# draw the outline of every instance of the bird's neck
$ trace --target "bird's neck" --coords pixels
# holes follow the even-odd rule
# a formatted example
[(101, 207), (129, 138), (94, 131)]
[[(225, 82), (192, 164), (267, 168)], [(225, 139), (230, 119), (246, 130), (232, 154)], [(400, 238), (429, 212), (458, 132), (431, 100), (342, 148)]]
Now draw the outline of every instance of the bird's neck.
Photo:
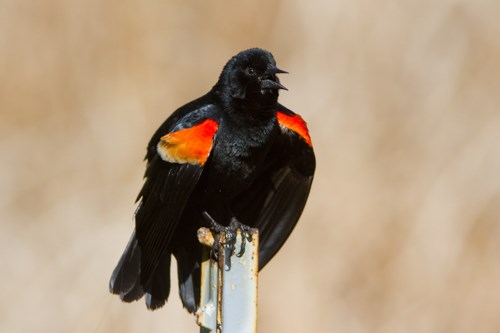
[(221, 91), (217, 89), (213, 89), (223, 109), (228, 113), (238, 115), (242, 117), (246, 116), (258, 119), (267, 120), (275, 117), (275, 114), (277, 106), (278, 94), (259, 94), (261, 93), (248, 94), (243, 98), (236, 98), (231, 96), (225, 91)]
[(249, 125), (259, 126), (266, 125), (274, 120), (276, 116), (276, 110), (277, 102), (271, 103), (265, 103), (255, 102), (243, 101), (235, 100), (237, 101), (232, 101), (231, 105), (225, 109), (226, 114), (230, 117), (243, 121)]

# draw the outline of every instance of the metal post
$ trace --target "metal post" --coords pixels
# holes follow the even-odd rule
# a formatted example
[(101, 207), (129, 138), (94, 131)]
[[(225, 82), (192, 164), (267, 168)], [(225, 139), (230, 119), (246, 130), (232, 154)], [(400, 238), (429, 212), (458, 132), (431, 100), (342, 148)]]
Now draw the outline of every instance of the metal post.
[[(246, 242), (244, 254), (240, 257), (235, 254), (231, 255), (231, 268), (225, 266), (225, 246), (219, 247), (218, 262), (211, 259), (211, 248), (214, 243), (214, 236), (208, 228), (199, 228), (198, 234), (199, 241), (205, 245), (201, 270), (201, 290), (200, 305), (197, 314), (197, 322), (201, 328), (200, 333), (256, 333), (257, 307), (258, 253), (258, 229), (253, 230), (252, 240), (242, 239), (240, 231), (238, 230), (235, 248), (235, 253), (238, 253), (241, 247), (242, 241)], [(225, 232), (218, 235), (221, 243), (225, 244)]]

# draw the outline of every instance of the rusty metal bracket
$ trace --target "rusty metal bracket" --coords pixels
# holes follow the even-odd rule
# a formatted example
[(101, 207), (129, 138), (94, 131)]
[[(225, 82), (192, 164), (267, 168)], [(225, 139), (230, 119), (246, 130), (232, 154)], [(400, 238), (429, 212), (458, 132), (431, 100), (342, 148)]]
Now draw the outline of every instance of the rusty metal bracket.
[[(200, 332), (205, 333), (256, 333), (257, 309), (258, 263), (258, 229), (253, 229), (252, 240), (242, 239), (240, 230), (238, 230), (235, 248), (237, 253), (241, 247), (242, 242), (246, 242), (244, 254), (240, 257), (233, 253), (230, 259), (231, 264), (230, 269), (225, 265), (226, 259), (225, 245), (220, 247), (218, 253), (218, 261), (213, 260), (211, 254), (214, 241), (214, 234), (207, 228), (199, 228), (198, 233), (198, 239), (203, 245), (203, 259), (201, 269), (201, 291), (200, 304), (197, 313), (197, 324), (201, 327)], [(218, 236), (222, 245), (225, 243), (226, 234), (222, 231)]]

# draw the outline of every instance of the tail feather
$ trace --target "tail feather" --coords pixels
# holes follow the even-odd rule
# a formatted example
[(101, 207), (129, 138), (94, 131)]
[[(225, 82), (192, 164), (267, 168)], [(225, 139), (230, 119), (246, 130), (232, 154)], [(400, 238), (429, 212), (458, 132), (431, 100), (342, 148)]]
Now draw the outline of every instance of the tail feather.
[(147, 285), (143, 286), (141, 282), (141, 250), (134, 230), (125, 250), (111, 276), (109, 284), (109, 289), (111, 293), (119, 295), (121, 300), (125, 302), (132, 302), (138, 300), (146, 294), (146, 305), (148, 309), (153, 310), (157, 309), (163, 306), (169, 297), (170, 289), (170, 273), (171, 253), (167, 252), (163, 254), (156, 269)]
[(175, 253), (178, 269), (179, 293), (184, 307), (191, 313), (195, 312), (200, 299), (200, 288), (199, 284), (201, 279), (200, 264), (196, 258), (185, 250), (180, 251)]
[(140, 280), (138, 277), (133, 288), (129, 291), (126, 293), (120, 293), (120, 299), (123, 301), (128, 303), (139, 300), (145, 293), (141, 284), (140, 285)]
[(134, 294), (137, 294), (137, 281), (140, 277), (140, 268), (141, 252), (134, 230), (125, 250), (111, 276), (109, 284), (110, 293), (119, 294), (121, 298), (135, 290)]
[(165, 252), (162, 256), (158, 265), (155, 271), (149, 287), (147, 288), (146, 293), (146, 304), (148, 309), (153, 310), (157, 309), (163, 306), (167, 300), (169, 296), (170, 290), (170, 271), (171, 255), (169, 252)]

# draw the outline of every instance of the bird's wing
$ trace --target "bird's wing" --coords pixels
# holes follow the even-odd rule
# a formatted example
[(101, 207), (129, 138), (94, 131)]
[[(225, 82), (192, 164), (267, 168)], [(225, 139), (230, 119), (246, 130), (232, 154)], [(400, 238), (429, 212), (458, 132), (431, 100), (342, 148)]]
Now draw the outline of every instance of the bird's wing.
[(236, 216), (244, 223), (259, 228), (259, 269), (264, 267), (270, 259), (274, 256), (284, 243), (294, 228), (303, 210), (309, 194), (315, 170), (315, 156), (306, 124), (300, 116), (280, 105), (277, 113), (277, 117), (281, 132), (272, 149), (267, 163), (264, 170), (248, 190), (236, 199), (234, 204)]
[[(210, 105), (191, 112), (180, 119), (165, 133), (155, 134), (148, 150), (148, 164), (145, 176), (145, 182), (138, 196), (139, 204), (135, 217), (136, 223), (136, 228), (135, 232), (141, 252), (141, 284), (147, 285), (159, 262), (161, 257), (169, 243), (188, 200), (201, 175), (204, 165), (210, 155), (218, 127), (218, 123), (214, 106)], [(156, 146), (156, 154), (151, 153), (151, 145)]]

